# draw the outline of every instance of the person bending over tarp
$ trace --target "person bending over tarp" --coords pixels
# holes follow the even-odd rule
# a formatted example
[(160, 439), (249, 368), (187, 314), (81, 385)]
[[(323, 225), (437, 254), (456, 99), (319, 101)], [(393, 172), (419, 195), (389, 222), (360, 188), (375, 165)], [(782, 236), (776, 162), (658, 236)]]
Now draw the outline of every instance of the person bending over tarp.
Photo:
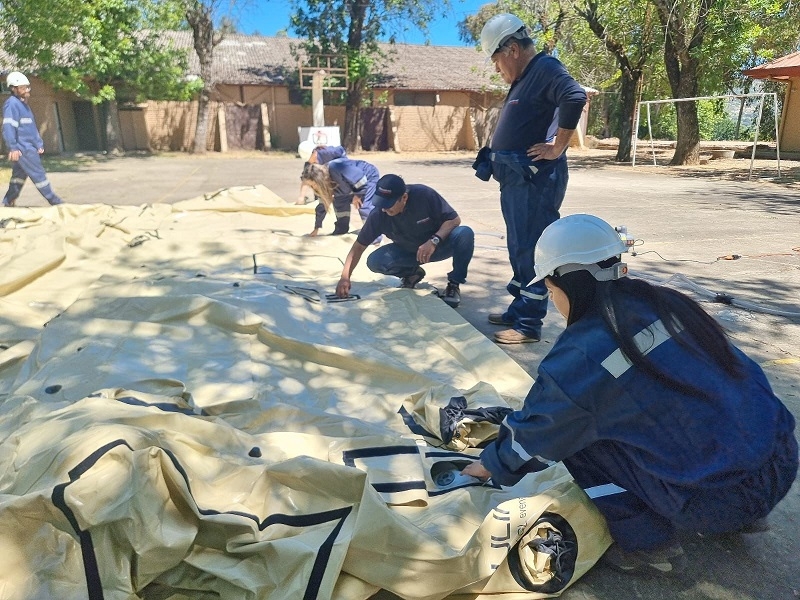
[[(337, 158), (347, 158), (346, 149), (342, 146), (336, 146), (316, 145), (308, 139), (300, 143), (297, 151), (299, 156), (304, 162), (304, 170), (307, 164), (325, 164)], [(308, 184), (301, 180), (300, 193), (296, 204), (300, 205), (304, 205), (308, 203), (308, 198), (311, 197), (318, 202), (322, 200), (315, 194)]]
[(387, 174), (379, 180), (374, 198), (375, 211), (371, 213), (348, 254), (336, 290), (336, 296), (347, 299), (351, 288), (351, 275), (368, 245), (384, 234), (394, 242), (372, 252), (367, 259), (367, 267), (374, 272), (400, 277), (402, 288), (413, 288), (427, 275), (421, 264), (453, 258), (453, 269), (448, 275), (448, 284), (442, 297), (447, 304), (455, 308), (460, 304), (460, 284), (465, 283), (469, 264), (474, 252), (474, 233), (470, 227), (460, 225), (461, 220), (457, 213), (437, 191), (423, 184), (406, 185), (403, 179), (393, 174)]
[(350, 219), (351, 205), (356, 207), (363, 221), (365, 222), (373, 207), (372, 200), (377, 182), (380, 176), (377, 167), (365, 161), (339, 158), (324, 164), (306, 163), (300, 181), (312, 188), (321, 201), (315, 212), (315, 226), (310, 235), (316, 237), (328, 210), (332, 205), (336, 219), (333, 235), (342, 235), (350, 230)]
[(708, 534), (765, 530), (765, 518), (787, 493), (798, 471), (798, 446), (793, 434), (795, 419), (772, 390), (762, 369), (728, 340), (719, 324), (694, 301), (677, 291), (627, 277), (627, 268), (619, 259), (625, 247), (614, 228), (591, 215), (571, 215), (546, 227), (535, 248), (536, 278), (544, 281), (557, 310), (567, 319), (567, 327), (538, 367), (538, 376), (520, 411), (510, 413), (503, 421), (497, 438), (463, 473), (507, 486), (520, 480), (526, 472), (542, 470), (554, 461), (563, 461), (578, 484), (585, 489), (605, 517), (614, 542), (603, 559), (610, 567), (627, 572), (678, 573), (688, 563), (675, 531), (685, 530)]

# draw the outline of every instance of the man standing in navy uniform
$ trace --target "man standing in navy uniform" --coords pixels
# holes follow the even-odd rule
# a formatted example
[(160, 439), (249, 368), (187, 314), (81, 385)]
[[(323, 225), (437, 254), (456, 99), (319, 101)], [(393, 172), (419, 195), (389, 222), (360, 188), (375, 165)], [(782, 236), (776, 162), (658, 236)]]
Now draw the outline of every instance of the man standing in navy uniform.
[(557, 219), (567, 186), (568, 174), (565, 151), (578, 124), (586, 101), (586, 92), (570, 75), (557, 59), (542, 52), (538, 53), (522, 21), (512, 14), (499, 14), (488, 20), (481, 33), (482, 49), (510, 88), (491, 140), (491, 148), (482, 149), (474, 166), (480, 179), (488, 180), (492, 174), (501, 186), (501, 208), (507, 229), (507, 244), (513, 275), (507, 289), (513, 299), (506, 311), (489, 315), (489, 323), (511, 327), (494, 334), (496, 343), (513, 344), (540, 341), (542, 321), (547, 312), (547, 291), (542, 281), (534, 283), (534, 248), (543, 230)]
[(24, 74), (14, 71), (7, 76), (7, 84), (12, 94), (4, 104), (2, 133), (5, 143), (9, 150), (8, 158), (13, 164), (9, 188), (3, 200), (3, 206), (9, 207), (14, 206), (27, 177), (31, 178), (38, 190), (51, 205), (61, 204), (62, 200), (53, 191), (41, 162), (40, 156), (44, 151), (43, 141), (37, 129), (32, 111), (28, 105), (30, 93), (30, 82)]

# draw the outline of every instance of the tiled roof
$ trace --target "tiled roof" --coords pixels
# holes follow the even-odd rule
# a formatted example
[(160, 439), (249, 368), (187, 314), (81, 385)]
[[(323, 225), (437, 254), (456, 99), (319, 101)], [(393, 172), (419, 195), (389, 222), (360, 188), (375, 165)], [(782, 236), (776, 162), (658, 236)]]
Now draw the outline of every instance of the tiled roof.
[[(380, 44), (385, 56), (380, 62), (377, 88), (388, 88), (431, 91), (456, 90), (474, 91), (495, 90), (503, 83), (490, 75), (494, 73), (493, 65), (485, 65), (483, 54), (473, 48), (467, 47), (397, 44)], [(213, 74), (216, 83), (239, 85), (282, 85), (286, 77), (298, 69), (297, 61), (292, 55), (292, 47), (299, 47), (302, 40), (294, 38), (236, 34), (228, 34), (214, 50)], [(163, 32), (164, 39), (171, 41), (174, 47), (188, 50), (190, 74), (199, 75), (199, 62), (193, 47), (192, 31), (187, 30)], [(13, 59), (0, 50), (0, 64), (5, 72), (16, 69)]]
[(743, 74), (754, 78), (761, 79), (777, 78), (782, 79), (793, 77), (800, 77), (800, 52), (796, 52), (744, 71)]
[(396, 44), (392, 46), (385, 44), (381, 47), (387, 56), (377, 87), (401, 88), (421, 90), (466, 90), (477, 91), (496, 88), (503, 85), (501, 81), (491, 79), (495, 67), (485, 64), (485, 56), (475, 48), (446, 46)]
[[(282, 84), (287, 74), (298, 67), (291, 53), (291, 43), (298, 45), (298, 41), (288, 38), (252, 36), (232, 34), (225, 37), (221, 43), (214, 49), (213, 62), (213, 75), (215, 82), (229, 84)], [(172, 41), (176, 48), (185, 48), (189, 53), (189, 69), (192, 74), (199, 75), (199, 62), (193, 47), (192, 31), (167, 31), (164, 36)]]
[[(377, 87), (422, 90), (466, 90), (475, 91), (496, 88), (498, 84), (489, 77), (494, 71), (493, 66), (484, 64), (484, 56), (473, 48), (459, 47), (399, 44), (380, 44), (386, 57), (381, 63)], [(302, 40), (283, 37), (268, 37), (252, 35), (230, 34), (214, 49), (214, 77), (217, 83), (236, 84), (282, 84), (287, 75), (297, 69), (297, 61), (292, 57), (291, 47), (300, 45)], [(190, 70), (195, 74), (199, 74), (199, 64), (192, 46), (192, 35), (190, 31), (174, 31), (164, 35), (172, 40), (176, 47), (190, 49)]]

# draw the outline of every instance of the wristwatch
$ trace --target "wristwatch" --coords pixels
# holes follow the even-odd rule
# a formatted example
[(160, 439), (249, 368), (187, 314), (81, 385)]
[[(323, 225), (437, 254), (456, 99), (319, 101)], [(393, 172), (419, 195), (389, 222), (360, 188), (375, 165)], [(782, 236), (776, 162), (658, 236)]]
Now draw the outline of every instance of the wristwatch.
[(430, 239), (431, 242), (436, 246), (440, 243), (441, 239), (438, 235), (433, 235)]

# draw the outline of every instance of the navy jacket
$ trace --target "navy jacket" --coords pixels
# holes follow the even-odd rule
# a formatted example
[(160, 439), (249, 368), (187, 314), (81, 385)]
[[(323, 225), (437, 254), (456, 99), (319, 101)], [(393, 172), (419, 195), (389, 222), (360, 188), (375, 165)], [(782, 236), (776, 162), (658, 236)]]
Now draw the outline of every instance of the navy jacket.
[(3, 123), (2, 132), (5, 143), (9, 150), (29, 151), (33, 150), (37, 152), (44, 147), (44, 145), (37, 128), (32, 111), (27, 103), (12, 95), (5, 102), (3, 108)]
[(692, 490), (734, 485), (764, 465), (774, 452), (777, 439), (795, 428), (793, 416), (774, 394), (760, 366), (734, 347), (747, 375), (743, 380), (733, 379), (716, 366), (672, 340), (651, 309), (642, 302), (631, 300), (630, 309), (650, 324), (638, 337), (641, 349), (669, 375), (703, 390), (705, 395), (689, 395), (674, 390), (632, 366), (622, 354), (600, 315), (591, 311), (565, 330), (538, 368), (538, 376), (521, 410), (509, 414), (501, 426), (498, 439), (481, 454), (481, 461), (492, 474), (493, 480), (506, 486), (515, 483), (528, 471), (542, 469), (551, 461), (560, 461), (600, 440), (612, 441), (633, 465), (663, 482), (663, 489), (678, 505), (693, 494)]
[(338, 158), (347, 158), (345, 147), (339, 146), (324, 146), (316, 149), (317, 157), (317, 164), (326, 164)]
[(406, 188), (408, 195), (407, 203), (403, 212), (394, 216), (390, 216), (380, 209), (372, 210), (357, 237), (358, 243), (367, 246), (383, 234), (405, 250), (416, 253), (418, 248), (435, 234), (443, 222), (457, 218), (458, 214), (441, 195), (432, 188), (423, 184), (408, 184)]
[(580, 119), (582, 111), (587, 99), (585, 91), (569, 74), (563, 65), (556, 58), (539, 52), (528, 64), (519, 79), (512, 84), (505, 101), (491, 140), (491, 149), (495, 151), (522, 151), (534, 144), (552, 140), (556, 135), (558, 127), (566, 129), (575, 129)]

